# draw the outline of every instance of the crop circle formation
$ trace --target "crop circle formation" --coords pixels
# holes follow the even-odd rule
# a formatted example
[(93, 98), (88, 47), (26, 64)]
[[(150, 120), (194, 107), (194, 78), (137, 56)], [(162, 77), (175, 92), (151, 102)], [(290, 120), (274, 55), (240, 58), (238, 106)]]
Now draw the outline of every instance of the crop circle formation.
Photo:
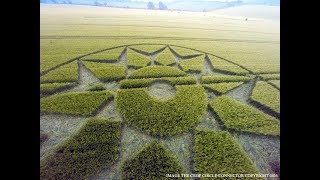
[[(185, 173), (186, 167), (193, 166), (195, 173), (231, 173), (235, 174), (248, 172), (256, 174), (258, 170), (230, 132), (237, 132), (255, 134), (276, 137), (280, 137), (280, 125), (278, 117), (280, 113), (279, 101), (280, 77), (277, 73), (258, 75), (251, 72), (241, 66), (208, 53), (192, 49), (161, 44), (157, 45), (129, 45), (116, 47), (90, 54), (61, 65), (41, 76), (41, 92), (40, 111), (45, 114), (49, 113), (90, 117), (76, 133), (60, 143), (46, 159), (41, 162), (41, 178), (71, 179), (88, 178), (102, 168), (110, 168), (116, 161), (122, 148), (133, 148), (135, 152), (127, 159), (121, 160), (122, 166), (116, 171), (121, 171), (123, 177), (129, 179), (141, 179), (145, 177), (156, 179), (165, 176), (164, 172), (177, 173)], [(227, 93), (245, 84), (243, 91), (249, 91), (251, 85), (253, 93), (242, 103)], [(168, 151), (165, 143), (174, 142), (173, 148), (179, 152), (174, 155)], [(138, 147), (135, 143), (146, 137), (153, 139)], [(190, 162), (176, 159), (178, 153), (185, 159), (190, 159)], [(80, 80), (79, 74), (91, 76)], [(190, 135), (184, 140), (185, 133)], [(51, 137), (46, 137), (44, 141), (48, 141)], [(190, 152), (193, 147), (194, 157)], [(221, 163), (221, 158), (227, 161)], [(205, 119), (207, 115), (212, 117)], [(148, 172), (142, 171), (148, 168)]]

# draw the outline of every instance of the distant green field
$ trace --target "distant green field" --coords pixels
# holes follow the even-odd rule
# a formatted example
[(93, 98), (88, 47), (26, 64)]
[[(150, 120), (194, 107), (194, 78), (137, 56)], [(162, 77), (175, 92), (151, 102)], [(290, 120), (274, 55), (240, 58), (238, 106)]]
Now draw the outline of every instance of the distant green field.
[[(95, 9), (94, 7), (58, 7), (42, 5), (40, 12), (40, 63), (40, 71), (44, 71), (70, 59), (89, 53), (103, 49), (122, 45), (131, 44), (151, 43), (156, 44), (160, 43), (177, 45), (196, 49), (207, 52), (213, 53), (242, 65), (254, 71), (263, 72), (279, 72), (280, 58), (280, 41), (279, 26), (276, 22), (243, 21), (225, 18), (214, 17), (210, 15), (206, 16), (190, 14), (174, 14), (175, 18), (171, 16), (169, 22), (167, 17), (171, 14), (157, 15), (145, 10), (139, 11), (130, 10), (126, 11), (121, 10), (121, 14), (115, 13), (118, 9), (114, 9), (106, 11), (102, 8)], [(69, 13), (60, 13), (63, 10)]]
[(280, 87), (280, 45), (279, 22), (269, 20), (251, 19), (247, 21), (239, 17), (216, 16), (213, 12), (184, 12), (70, 5), (40, 5), (40, 143), (40, 179), (170, 179), (174, 176), (180, 176), (173, 179), (188, 179), (180, 174), (203, 174), (208, 175), (216, 173), (231, 174), (278, 174), (280, 169), (279, 159), (280, 151), (278, 144), (280, 137)]

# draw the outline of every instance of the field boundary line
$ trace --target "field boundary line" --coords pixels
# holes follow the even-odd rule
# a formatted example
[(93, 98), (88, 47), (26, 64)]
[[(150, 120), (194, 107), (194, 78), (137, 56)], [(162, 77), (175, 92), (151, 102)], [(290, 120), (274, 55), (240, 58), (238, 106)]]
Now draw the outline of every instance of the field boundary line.
[(92, 52), (76, 57), (71, 59), (67, 61), (57, 65), (44, 71), (40, 72), (40, 77), (62, 66), (70, 63), (74, 61), (79, 60), (84, 57), (95, 54), (105, 51), (114, 49), (122, 47), (127, 47), (139, 45), (163, 45), (167, 46), (177, 47), (183, 48), (191, 50), (202, 53), (203, 54), (208, 55), (208, 54), (223, 60), (228, 62), (241, 68), (248, 71), (249, 73), (250, 74), (257, 75), (257, 73), (255, 73), (249, 69), (243, 66), (232, 61), (217, 55), (200, 50), (188, 47), (181, 46), (177, 45), (169, 44), (157, 43), (159, 44), (151, 43), (140, 43), (136, 44), (129, 44), (117, 46), (109, 48), (107, 48)]
[(263, 43), (280, 44), (280, 42), (278, 41), (267, 41), (259, 40), (231, 39), (217, 39), (201, 38), (197, 38), (177, 37), (168, 37), (162, 36), (164, 37), (158, 36), (57, 36), (54, 35), (50, 36), (40, 36), (40, 39), (115, 39), (119, 38), (119, 39), (123, 38), (130, 39), (153, 39), (172, 40), (184, 40), (207, 41), (216, 41), (233, 42), (237, 42), (256, 43)]

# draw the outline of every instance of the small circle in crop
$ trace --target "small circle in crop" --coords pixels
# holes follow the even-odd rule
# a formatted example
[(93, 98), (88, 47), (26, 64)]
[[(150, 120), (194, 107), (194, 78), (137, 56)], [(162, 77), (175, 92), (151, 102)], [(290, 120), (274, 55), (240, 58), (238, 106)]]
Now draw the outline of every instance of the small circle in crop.
[(175, 96), (176, 92), (174, 85), (168, 81), (156, 81), (152, 83), (148, 87), (148, 91), (149, 95), (157, 99), (161, 99), (166, 100), (171, 98)]

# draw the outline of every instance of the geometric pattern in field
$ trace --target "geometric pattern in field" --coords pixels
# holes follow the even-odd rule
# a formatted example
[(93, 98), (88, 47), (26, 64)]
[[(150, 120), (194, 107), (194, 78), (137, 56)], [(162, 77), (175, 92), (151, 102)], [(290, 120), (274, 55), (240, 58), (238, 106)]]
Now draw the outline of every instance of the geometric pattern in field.
[[(43, 88), (49, 88), (50, 92), (41, 98), (41, 116), (53, 116), (58, 113), (66, 118), (70, 116), (109, 118), (113, 116), (109, 121), (117, 120), (122, 126), (122, 134), (134, 134), (134, 138), (126, 135), (119, 140), (119, 158), (104, 167), (99, 167), (94, 171), (82, 172), (82, 175), (91, 179), (115, 179), (140, 177), (144, 173), (131, 171), (136, 169), (152, 168), (151, 173), (155, 169), (173, 170), (172, 172), (196, 173), (200, 171), (195, 168), (195, 158), (192, 154), (196, 144), (195, 132), (198, 127), (207, 128), (209, 134), (215, 134), (222, 130), (230, 133), (225, 149), (237, 147), (237, 157), (246, 157), (246, 161), (237, 161), (241, 167), (250, 167), (253, 173), (255, 168), (261, 173), (275, 174), (269, 167), (272, 162), (262, 162), (259, 153), (251, 154), (251, 151), (265, 151), (279, 155), (279, 147), (276, 151), (267, 145), (257, 148), (252, 146), (249, 151), (244, 144), (237, 144), (238, 135), (257, 138), (263, 137), (279, 139), (279, 116), (273, 116), (265, 107), (252, 102), (253, 95), (252, 91), (260, 91), (259, 87), (261, 82), (271, 86), (263, 94), (259, 94), (258, 99), (280, 116), (280, 111), (269, 102), (274, 102), (270, 98), (278, 97), (280, 87), (276, 88), (280, 78), (279, 73), (255, 74), (253, 70), (216, 55), (186, 47), (162, 44), (134, 44), (115, 47), (86, 55), (65, 64), (60, 64), (40, 77)], [(159, 160), (147, 152), (151, 142), (161, 145), (152, 151), (159, 152), (159, 157), (167, 157), (167, 162), (154, 163), (154, 159)], [(74, 85), (56, 91), (53, 87), (71, 83)], [(223, 168), (223, 158), (219, 160), (213, 158), (211, 162), (218, 164)], [(196, 154), (204, 159), (212, 158), (210, 154)], [(141, 167), (131, 167), (131, 164), (137, 164), (142, 159)], [(83, 154), (90, 154), (91, 148), (83, 149)], [(44, 142), (40, 147), (48, 149), (49, 143)], [(209, 150), (218, 154), (219, 148), (214, 148)], [(237, 107), (245, 110), (246, 114), (237, 111)], [(229, 107), (233, 108), (229, 114), (224, 113)], [(55, 136), (48, 136), (50, 142), (54, 141)], [(49, 152), (43, 161), (47, 161), (50, 157)], [(179, 140), (176, 144), (171, 142), (174, 138)], [(220, 141), (224, 142), (223, 137), (216, 136)], [(261, 168), (255, 164), (262, 165), (269, 168)], [(233, 173), (226, 168), (224, 173)], [(210, 124), (217, 126), (213, 130)], [(207, 167), (214, 167), (212, 163)], [(91, 94), (97, 97), (90, 98)], [(54, 145), (52, 152), (56, 150)], [(149, 174), (148, 177), (156, 177)], [(51, 132), (41, 132), (50, 134)]]

